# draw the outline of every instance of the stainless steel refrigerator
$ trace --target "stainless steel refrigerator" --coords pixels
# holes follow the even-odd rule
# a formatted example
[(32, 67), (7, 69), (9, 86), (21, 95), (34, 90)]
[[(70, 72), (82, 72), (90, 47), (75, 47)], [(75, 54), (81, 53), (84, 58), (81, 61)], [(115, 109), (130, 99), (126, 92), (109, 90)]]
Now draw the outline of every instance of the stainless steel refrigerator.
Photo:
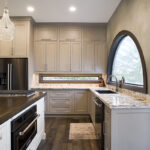
[(0, 58), (0, 90), (28, 90), (28, 59), (26, 58)]

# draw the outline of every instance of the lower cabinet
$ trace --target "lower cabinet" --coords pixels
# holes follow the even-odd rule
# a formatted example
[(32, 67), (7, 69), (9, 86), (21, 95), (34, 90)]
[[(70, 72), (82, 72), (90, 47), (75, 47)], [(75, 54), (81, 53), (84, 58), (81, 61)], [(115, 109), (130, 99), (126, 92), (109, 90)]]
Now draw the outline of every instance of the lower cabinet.
[(105, 105), (105, 113), (104, 117), (105, 115), (104, 120), (104, 140), (105, 138), (104, 146), (105, 150), (111, 150), (111, 110), (107, 107)]
[(45, 113), (48, 114), (88, 114), (88, 91), (86, 90), (47, 90), (47, 97), (45, 103), (46, 109)]
[(88, 95), (89, 101), (89, 112), (93, 125), (95, 125), (95, 102), (94, 104), (93, 100), (95, 97), (90, 91), (89, 93), (89, 97)]
[(74, 99), (75, 105), (75, 113), (80, 114), (87, 114), (88, 112), (88, 95), (87, 91), (83, 90), (79, 90), (75, 91), (75, 101)]
[(6, 122), (1, 125), (0, 126), (0, 149), (3, 150), (10, 150), (11, 148), (11, 133), (10, 120)]

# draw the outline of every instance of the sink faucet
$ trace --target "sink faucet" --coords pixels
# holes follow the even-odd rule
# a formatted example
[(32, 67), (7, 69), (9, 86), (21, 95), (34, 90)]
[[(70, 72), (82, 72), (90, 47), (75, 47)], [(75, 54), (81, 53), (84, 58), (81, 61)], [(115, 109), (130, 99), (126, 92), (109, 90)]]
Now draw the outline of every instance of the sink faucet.
[(116, 76), (114, 75), (109, 75), (107, 80), (110, 81), (108, 80), (112, 77), (114, 77), (116, 81), (116, 92), (118, 92), (118, 86), (119, 88), (118, 81), (118, 80)]

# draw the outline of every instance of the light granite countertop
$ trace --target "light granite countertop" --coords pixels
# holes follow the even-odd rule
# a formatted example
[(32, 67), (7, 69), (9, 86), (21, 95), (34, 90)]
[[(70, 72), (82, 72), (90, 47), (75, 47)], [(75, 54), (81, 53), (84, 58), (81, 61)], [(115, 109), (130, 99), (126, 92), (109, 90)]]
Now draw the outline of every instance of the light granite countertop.
[(110, 90), (106, 88), (99, 88), (93, 89), (95, 88), (90, 88), (90, 91), (97, 97), (106, 105), (111, 109), (123, 109), (123, 108), (127, 109), (131, 109), (136, 108), (136, 109), (141, 108), (150, 108), (150, 101), (146, 100), (135, 99), (135, 98), (119, 93), (113, 94), (99, 94), (99, 93), (95, 91), (98, 90)]
[(133, 109), (137, 108), (135, 109), (144, 108), (142, 109), (150, 108), (150, 100), (139, 100), (132, 97), (128, 96), (124, 94), (119, 93), (113, 94), (99, 94), (99, 93), (95, 91), (98, 90), (111, 90), (103, 87), (95, 87), (97, 88), (89, 87), (52, 87), (48, 88), (32, 88), (35, 90), (58, 90), (56, 89), (61, 90), (89, 90), (97, 97), (107, 106), (111, 109)]

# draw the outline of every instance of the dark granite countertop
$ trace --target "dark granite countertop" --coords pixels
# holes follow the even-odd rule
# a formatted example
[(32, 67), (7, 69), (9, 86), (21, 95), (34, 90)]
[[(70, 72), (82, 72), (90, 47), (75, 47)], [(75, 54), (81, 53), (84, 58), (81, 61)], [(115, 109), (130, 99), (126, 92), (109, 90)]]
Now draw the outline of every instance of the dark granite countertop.
[(45, 96), (46, 94), (47, 93), (38, 92), (34, 95), (29, 97), (23, 96), (4, 96), (0, 95), (0, 124), (1, 124), (8, 120), (26, 108), (37, 101), (41, 98)]

